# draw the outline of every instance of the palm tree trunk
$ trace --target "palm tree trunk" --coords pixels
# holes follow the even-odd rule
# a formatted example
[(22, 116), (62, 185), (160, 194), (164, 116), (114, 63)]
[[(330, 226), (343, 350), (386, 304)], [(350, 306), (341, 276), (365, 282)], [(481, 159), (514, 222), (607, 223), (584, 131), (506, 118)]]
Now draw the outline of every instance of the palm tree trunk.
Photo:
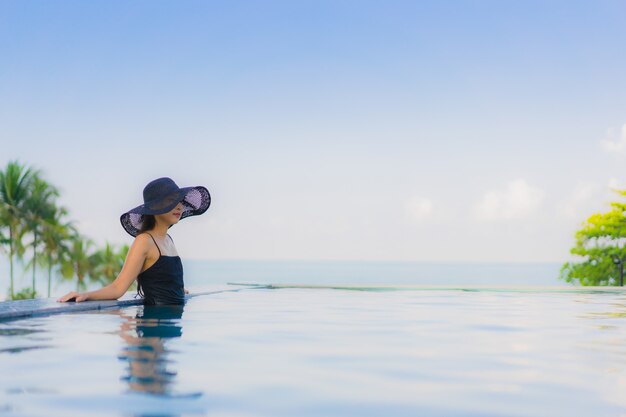
[(51, 262), (52, 264), (52, 259), (50, 255), (48, 255), (48, 284), (47, 297), (50, 298), (51, 292), (51, 273), (52, 267)]
[(33, 263), (32, 284), (32, 295), (34, 298), (36, 292), (35, 285), (36, 268), (37, 246), (37, 233), (35, 229), (34, 233), (33, 250)]
[(10, 269), (10, 298), (13, 299), (14, 295), (14, 289), (13, 268), (13, 232), (12, 227), (9, 227), (9, 243), (10, 251), (9, 249)]

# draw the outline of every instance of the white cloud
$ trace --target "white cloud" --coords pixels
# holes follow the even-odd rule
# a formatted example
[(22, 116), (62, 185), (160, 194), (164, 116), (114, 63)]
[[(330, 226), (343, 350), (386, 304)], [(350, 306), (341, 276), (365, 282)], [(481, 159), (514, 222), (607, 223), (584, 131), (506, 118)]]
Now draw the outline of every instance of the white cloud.
[(433, 210), (433, 204), (430, 199), (417, 197), (412, 197), (405, 205), (405, 209), (407, 216), (412, 222), (419, 223), (429, 216), (430, 216)]
[(483, 220), (507, 220), (525, 217), (534, 212), (539, 208), (543, 200), (545, 194), (541, 189), (532, 186), (522, 179), (518, 179), (508, 183), (505, 190), (488, 191), (474, 207), (474, 214), (479, 218)]
[(621, 135), (615, 139), (615, 134), (613, 129), (609, 129), (607, 132), (607, 137), (601, 141), (603, 149), (610, 153), (616, 153), (621, 154), (626, 153), (626, 124), (623, 124), (621, 131)]
[(622, 181), (618, 179), (614, 178), (610, 178), (608, 182), (608, 188), (612, 190), (615, 189), (623, 190), (626, 189), (626, 184)]
[(594, 210), (598, 208), (598, 201), (603, 201), (600, 195), (603, 191), (602, 187), (594, 183), (588, 182), (582, 182), (577, 184), (573, 191), (564, 203), (557, 207), (557, 214), (569, 219), (582, 220), (591, 214)]
[(621, 180), (614, 178), (610, 178), (605, 185), (591, 182), (581, 182), (576, 185), (574, 189), (564, 201), (556, 207), (559, 216), (578, 221), (582, 221), (592, 214), (599, 212), (604, 212), (609, 209), (609, 202), (622, 199), (611, 190), (617, 189), (622, 190), (626, 189), (626, 184)]

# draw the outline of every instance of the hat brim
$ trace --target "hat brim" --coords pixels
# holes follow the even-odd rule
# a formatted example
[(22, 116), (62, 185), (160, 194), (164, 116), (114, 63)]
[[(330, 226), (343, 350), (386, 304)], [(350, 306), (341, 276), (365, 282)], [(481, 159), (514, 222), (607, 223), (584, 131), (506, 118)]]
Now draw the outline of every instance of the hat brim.
[(183, 203), (183, 211), (179, 220), (192, 216), (203, 214), (209, 207), (211, 203), (211, 197), (208, 189), (202, 186), (189, 187), (181, 188), (177, 194), (172, 198), (172, 202), (158, 209), (152, 208), (145, 204), (136, 207), (121, 215), (120, 219), (122, 226), (131, 236), (136, 237), (140, 230), (143, 222), (144, 215), (154, 215), (166, 213), (174, 209), (179, 203)]

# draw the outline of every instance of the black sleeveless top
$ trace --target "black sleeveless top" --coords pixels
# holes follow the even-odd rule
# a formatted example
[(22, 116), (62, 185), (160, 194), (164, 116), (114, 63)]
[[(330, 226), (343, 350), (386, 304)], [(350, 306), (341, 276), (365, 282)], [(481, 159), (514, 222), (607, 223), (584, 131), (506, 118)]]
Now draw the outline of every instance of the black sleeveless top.
[(165, 305), (184, 304), (185, 299), (182, 262), (179, 256), (166, 256), (162, 255), (159, 247), (152, 235), (148, 233), (153, 240), (159, 251), (159, 257), (155, 263), (137, 276), (138, 288), (137, 295), (144, 296), (144, 304), (149, 305)]

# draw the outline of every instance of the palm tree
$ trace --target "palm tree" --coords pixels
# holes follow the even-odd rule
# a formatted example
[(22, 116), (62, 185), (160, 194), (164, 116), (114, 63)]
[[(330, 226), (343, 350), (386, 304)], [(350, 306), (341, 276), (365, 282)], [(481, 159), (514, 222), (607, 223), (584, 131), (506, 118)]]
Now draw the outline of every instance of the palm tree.
[(94, 245), (92, 241), (77, 234), (72, 236), (71, 235), (69, 249), (65, 254), (62, 264), (62, 277), (71, 279), (77, 277), (76, 292), (86, 288), (86, 281), (88, 277), (94, 276), (95, 258), (89, 254), (89, 250)]
[(23, 207), (28, 196), (33, 179), (38, 173), (37, 171), (20, 164), (18, 161), (11, 161), (7, 165), (4, 171), (0, 171), (0, 225), (8, 229), (8, 237), (3, 239), (4, 244), (9, 246), (10, 274), (10, 297), (13, 298), (14, 294), (14, 273), (13, 262), (14, 256), (17, 251), (18, 257), (22, 250), (21, 240), (24, 234), (23, 225)]
[(71, 236), (79, 233), (71, 222), (64, 222), (63, 219), (68, 213), (64, 207), (54, 207), (54, 211), (51, 216), (44, 224), (41, 234), (41, 240), (44, 246), (45, 257), (41, 265), (47, 267), (47, 275), (48, 279), (47, 286), (47, 298), (51, 295), (52, 270), (55, 265), (60, 265), (62, 261), (68, 257), (67, 255), (70, 251)]
[(31, 185), (31, 191), (25, 201), (24, 208), (24, 212), (26, 231), (32, 233), (33, 239), (30, 245), (33, 251), (33, 256), (30, 264), (32, 267), (32, 290), (33, 298), (36, 294), (35, 286), (36, 279), (37, 251), (41, 236), (45, 229), (48, 222), (52, 221), (56, 211), (55, 200), (60, 194), (57, 189), (36, 175), (33, 178)]
[(93, 254), (93, 264), (95, 265), (93, 279), (104, 285), (113, 282), (121, 270), (123, 266), (127, 253), (129, 249), (127, 245), (122, 246), (119, 250), (116, 250), (114, 246), (107, 242), (104, 248), (97, 251)]

